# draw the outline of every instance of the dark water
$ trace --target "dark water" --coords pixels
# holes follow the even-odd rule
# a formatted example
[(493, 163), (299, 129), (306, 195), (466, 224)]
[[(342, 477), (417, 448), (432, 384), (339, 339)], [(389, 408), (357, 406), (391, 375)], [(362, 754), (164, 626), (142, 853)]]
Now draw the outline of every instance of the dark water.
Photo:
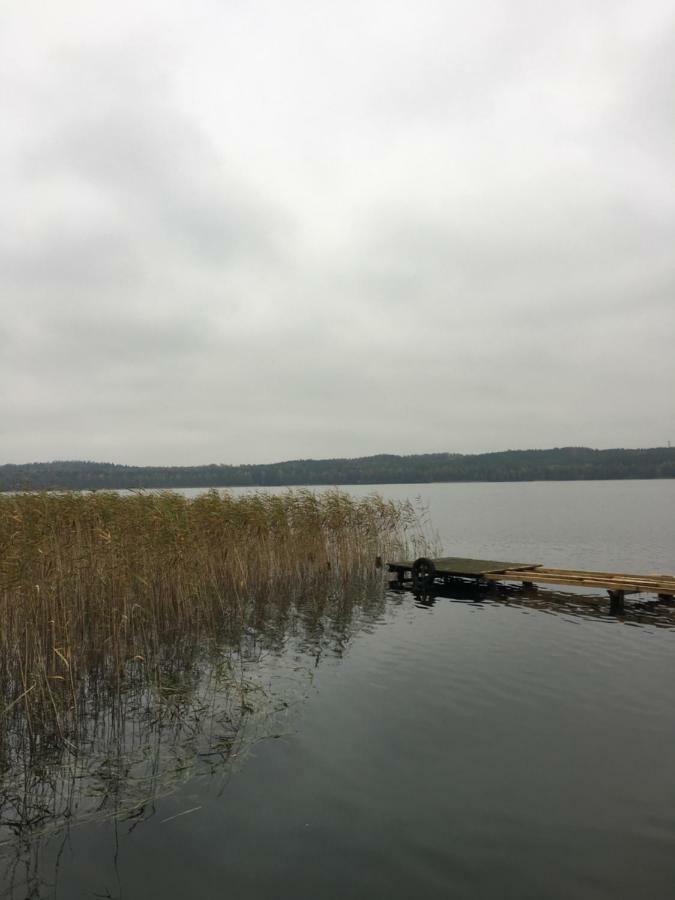
[[(144, 751), (157, 776), (149, 801), (132, 811), (115, 807), (113, 789), (90, 821), (38, 835), (35, 830), (0, 846), (0, 872), (6, 896), (158, 898), (418, 898), (671, 898), (675, 891), (675, 619), (670, 611), (641, 607), (621, 620), (608, 616), (605, 604), (585, 606), (578, 598), (546, 593), (531, 605), (522, 597), (476, 600), (459, 592), (424, 606), (408, 594), (371, 592), (349, 603), (302, 601), (294, 615), (250, 638), (240, 671), (255, 690), (225, 707), (240, 711), (228, 753), (209, 757), (209, 729), (214, 727), (205, 705), (178, 737), (173, 731)], [(607, 482), (563, 485), (462, 485), (386, 487), (382, 493), (426, 497), (446, 552), (521, 559), (549, 564), (659, 571), (675, 571), (675, 482)], [(169, 758), (174, 778), (161, 779)]]

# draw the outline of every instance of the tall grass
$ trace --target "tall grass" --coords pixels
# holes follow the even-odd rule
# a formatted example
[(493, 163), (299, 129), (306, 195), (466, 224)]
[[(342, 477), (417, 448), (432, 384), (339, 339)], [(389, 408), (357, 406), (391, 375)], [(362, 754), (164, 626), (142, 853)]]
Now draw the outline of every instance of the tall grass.
[(297, 490), (278, 495), (261, 492), (236, 496), (212, 491), (192, 499), (173, 493), (119, 495), (115, 493), (20, 494), (0, 497), (0, 719), (19, 714), (25, 719), (29, 741), (50, 732), (55, 740), (76, 735), (78, 716), (88, 699), (88, 681), (114, 689), (135, 676), (160, 683), (168, 647), (185, 639), (192, 643), (250, 624), (261, 604), (279, 603), (281, 609), (295, 591), (316, 590), (317, 596), (362, 574), (372, 575), (375, 557), (405, 551), (405, 543), (415, 531), (416, 517), (411, 505), (388, 502), (375, 495), (359, 500), (339, 491), (315, 492)]

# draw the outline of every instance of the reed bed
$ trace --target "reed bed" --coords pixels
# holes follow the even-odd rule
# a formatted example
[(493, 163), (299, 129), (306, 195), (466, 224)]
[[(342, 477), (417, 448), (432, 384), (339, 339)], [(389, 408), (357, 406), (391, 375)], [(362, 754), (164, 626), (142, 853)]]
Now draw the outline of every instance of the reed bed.
[(294, 592), (314, 592), (318, 598), (365, 573), (372, 577), (375, 557), (406, 551), (406, 542), (418, 540), (417, 515), (411, 506), (382, 500), (377, 494), (360, 500), (338, 491), (314, 492), (297, 490), (275, 495), (261, 492), (236, 496), (212, 491), (191, 499), (175, 493), (45, 493), (0, 496), (0, 719), (21, 715), (28, 741), (77, 739), (77, 725), (89, 700), (91, 682), (115, 692), (135, 678), (161, 687), (168, 656), (181, 657), (180, 642), (195, 645), (254, 624), (262, 606), (278, 605), (281, 616)]

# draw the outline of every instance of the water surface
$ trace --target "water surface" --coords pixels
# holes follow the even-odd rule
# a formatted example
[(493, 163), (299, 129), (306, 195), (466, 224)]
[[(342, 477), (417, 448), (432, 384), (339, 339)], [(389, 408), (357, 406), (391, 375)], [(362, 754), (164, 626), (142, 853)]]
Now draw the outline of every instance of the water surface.
[[(642, 608), (619, 619), (608, 616), (605, 602), (586, 607), (573, 597), (544, 592), (540, 601), (518, 596), (480, 600), (459, 590), (425, 605), (408, 593), (380, 593), (372, 587), (346, 604), (339, 598), (305, 598), (285, 620), (259, 626), (229, 658), (253, 687), (248, 708), (224, 688), (215, 707), (228, 712), (233, 731), (226, 753), (208, 755), (214, 725), (205, 703), (194, 703), (190, 729), (166, 727), (159, 743), (145, 740), (140, 717), (138, 740), (157, 775), (157, 788), (141, 809), (115, 808), (115, 797), (134, 795), (132, 775), (117, 767), (116, 789), (107, 788), (101, 815), (56, 830), (20, 829), (0, 849), (0, 881), (9, 897), (240, 898), (530, 898), (671, 898), (675, 881), (675, 628), (671, 610)], [(675, 482), (598, 482), (594, 483), (400, 486), (378, 487), (387, 496), (422, 496), (446, 552), (566, 565), (642, 571), (674, 571)], [(194, 678), (212, 686), (210, 662), (194, 668)], [(175, 777), (161, 781), (168, 765)]]

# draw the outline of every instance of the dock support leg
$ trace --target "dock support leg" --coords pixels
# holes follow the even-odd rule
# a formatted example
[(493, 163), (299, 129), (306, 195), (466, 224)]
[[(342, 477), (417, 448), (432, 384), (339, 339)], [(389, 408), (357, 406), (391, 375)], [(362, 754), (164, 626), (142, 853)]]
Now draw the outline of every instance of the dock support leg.
[(537, 586), (534, 582), (528, 581), (524, 581), (522, 584), (522, 588), (527, 591), (536, 592), (537, 590)]
[(672, 594), (664, 593), (658, 593), (658, 600), (668, 605), (672, 605), (675, 599), (675, 598)]
[(615, 615), (623, 614), (625, 608), (624, 605), (625, 592), (622, 590), (609, 590), (608, 592), (610, 600), (610, 614)]

